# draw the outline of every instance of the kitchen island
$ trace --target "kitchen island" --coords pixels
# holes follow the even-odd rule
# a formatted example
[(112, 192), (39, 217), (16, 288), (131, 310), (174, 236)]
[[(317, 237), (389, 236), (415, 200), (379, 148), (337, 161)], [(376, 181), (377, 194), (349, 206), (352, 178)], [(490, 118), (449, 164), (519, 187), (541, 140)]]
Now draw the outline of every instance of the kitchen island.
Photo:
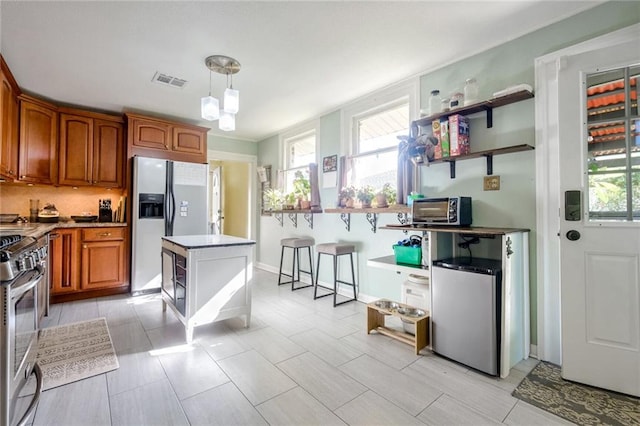
[(251, 311), (251, 286), (253, 274), (253, 260), (252, 251), (256, 241), (225, 235), (191, 235), (187, 236), (162, 236), (162, 291), (163, 311), (168, 305), (185, 327), (187, 343), (192, 342), (194, 327), (244, 315), (245, 326), (249, 328)]

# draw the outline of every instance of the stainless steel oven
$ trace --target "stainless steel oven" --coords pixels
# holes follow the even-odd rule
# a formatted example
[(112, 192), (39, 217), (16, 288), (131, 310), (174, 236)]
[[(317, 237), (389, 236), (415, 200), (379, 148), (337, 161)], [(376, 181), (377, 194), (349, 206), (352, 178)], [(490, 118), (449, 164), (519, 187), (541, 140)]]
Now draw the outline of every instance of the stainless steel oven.
[[(46, 237), (37, 241), (33, 238), (25, 237), (13, 242), (0, 250), (0, 421), (0, 425), (21, 425), (30, 417), (39, 398), (42, 385), (42, 375), (36, 363), (39, 327), (39, 310), (47, 308), (39, 306), (40, 291), (46, 291), (47, 279), (46, 259), (47, 255)], [(36, 391), (25, 413), (16, 413), (16, 404), (20, 391), (34, 372), (37, 380)], [(4, 237), (0, 237), (1, 244)]]

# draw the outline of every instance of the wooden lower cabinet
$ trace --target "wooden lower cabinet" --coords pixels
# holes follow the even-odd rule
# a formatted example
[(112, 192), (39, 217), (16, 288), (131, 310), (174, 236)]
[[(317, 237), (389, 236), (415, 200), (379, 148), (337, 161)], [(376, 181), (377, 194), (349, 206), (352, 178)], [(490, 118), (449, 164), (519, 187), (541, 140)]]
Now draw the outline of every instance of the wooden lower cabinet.
[(77, 291), (79, 288), (79, 242), (80, 229), (59, 229), (50, 234), (49, 264), (51, 273), (50, 278), (50, 285), (51, 295), (65, 294)]
[(91, 227), (89, 228), (72, 228), (55, 230), (50, 235), (50, 286), (52, 302), (58, 302), (110, 294), (126, 292), (128, 288), (127, 271), (127, 227)]
[(111, 287), (121, 287), (125, 282), (125, 249), (124, 228), (97, 228), (93, 229), (82, 229), (83, 237), (81, 255), (81, 289), (86, 290), (99, 289)]

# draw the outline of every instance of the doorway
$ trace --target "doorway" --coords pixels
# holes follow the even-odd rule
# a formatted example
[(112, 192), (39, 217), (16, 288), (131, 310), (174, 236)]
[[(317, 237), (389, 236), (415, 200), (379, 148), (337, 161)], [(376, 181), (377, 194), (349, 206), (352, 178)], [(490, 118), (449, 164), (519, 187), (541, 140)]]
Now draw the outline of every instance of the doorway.
[(256, 203), (254, 194), (256, 186), (256, 166), (257, 160), (252, 156), (222, 152), (209, 151), (210, 187), (210, 211), (211, 232), (244, 238), (255, 239)]
[[(640, 396), (640, 218), (636, 214), (638, 199), (634, 186), (640, 173), (640, 147), (635, 144), (638, 128), (637, 77), (640, 73), (640, 54), (637, 49), (640, 25), (636, 25), (540, 58), (536, 60), (536, 168), (538, 211), (538, 352), (539, 358), (562, 365), (562, 376), (567, 379), (632, 395)], [(612, 94), (623, 99), (619, 105), (608, 103), (601, 108), (603, 98)], [(600, 136), (600, 131), (622, 128), (621, 133)], [(621, 192), (618, 203), (609, 202), (614, 192)]]

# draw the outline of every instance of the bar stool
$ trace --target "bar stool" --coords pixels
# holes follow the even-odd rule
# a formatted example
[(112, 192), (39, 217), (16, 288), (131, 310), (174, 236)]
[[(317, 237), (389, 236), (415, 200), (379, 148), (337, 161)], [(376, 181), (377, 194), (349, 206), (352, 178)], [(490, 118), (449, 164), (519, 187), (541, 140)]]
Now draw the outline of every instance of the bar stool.
[[(313, 270), (313, 262), (311, 248), (315, 243), (314, 238), (301, 238), (295, 237), (293, 238), (286, 238), (281, 240), (281, 255), (278, 281), (278, 285), (289, 284), (290, 282), (292, 291), (313, 286), (314, 279)], [(291, 274), (288, 274), (282, 271), (283, 264), (284, 252), (285, 248), (291, 248), (293, 253), (292, 260), (292, 267)], [(300, 255), (299, 251), (303, 248), (307, 248), (309, 257), (309, 271), (302, 270), (300, 267)], [(295, 283), (300, 281), (300, 272), (309, 274), (311, 279), (311, 284), (295, 287)], [(282, 276), (291, 278), (291, 281), (282, 281)], [(296, 277), (296, 270), (297, 272), (297, 280)]]
[[(355, 247), (353, 244), (343, 243), (324, 243), (316, 245), (317, 259), (316, 276), (314, 286), (314, 300), (323, 297), (333, 294), (333, 305), (334, 307), (345, 303), (357, 300), (356, 289), (355, 276), (353, 260), (353, 254), (355, 251)], [(320, 258), (322, 254), (333, 256), (333, 289), (318, 284), (318, 279), (320, 264)], [(352, 282), (349, 282), (338, 280), (337, 273), (337, 262), (338, 256), (347, 255), (347, 253), (350, 257), (352, 277)], [(338, 283), (353, 286), (353, 298), (336, 303), (336, 300)], [(332, 291), (329, 293), (317, 296), (317, 288), (319, 287)]]

